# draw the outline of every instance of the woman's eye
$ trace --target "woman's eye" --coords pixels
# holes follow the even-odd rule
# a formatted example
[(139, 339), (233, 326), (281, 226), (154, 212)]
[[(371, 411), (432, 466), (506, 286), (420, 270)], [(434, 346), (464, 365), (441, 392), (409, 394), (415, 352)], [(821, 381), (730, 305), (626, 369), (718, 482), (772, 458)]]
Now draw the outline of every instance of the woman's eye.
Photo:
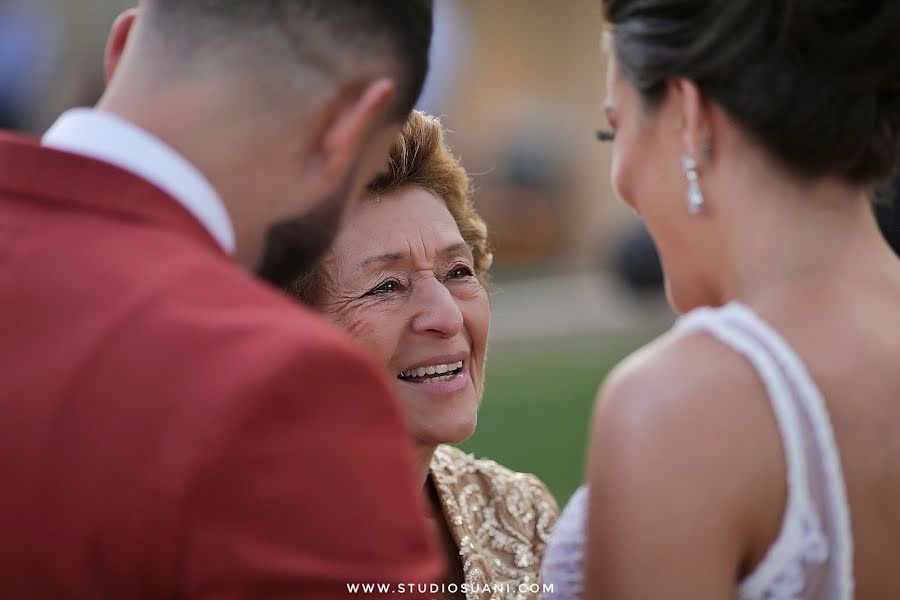
[(400, 284), (395, 280), (388, 280), (366, 293), (365, 296), (373, 296), (387, 294), (398, 291), (400, 288)]
[(598, 140), (605, 142), (615, 141), (617, 127), (617, 118), (616, 111), (610, 106), (605, 106), (604, 111), (607, 120), (610, 126), (608, 130), (601, 130), (597, 132), (597, 136)]
[(474, 275), (473, 271), (467, 266), (458, 266), (449, 273), (449, 277), (452, 279), (458, 279), (463, 278), (470, 277)]

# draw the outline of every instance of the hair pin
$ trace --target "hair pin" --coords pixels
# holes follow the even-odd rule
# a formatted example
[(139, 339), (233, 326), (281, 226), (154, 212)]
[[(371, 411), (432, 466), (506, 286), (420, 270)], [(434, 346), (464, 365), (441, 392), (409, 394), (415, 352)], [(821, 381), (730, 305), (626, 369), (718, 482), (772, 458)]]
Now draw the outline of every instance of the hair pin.
[(596, 133), (598, 140), (602, 142), (610, 142), (615, 140), (615, 133), (610, 130), (598, 130)]

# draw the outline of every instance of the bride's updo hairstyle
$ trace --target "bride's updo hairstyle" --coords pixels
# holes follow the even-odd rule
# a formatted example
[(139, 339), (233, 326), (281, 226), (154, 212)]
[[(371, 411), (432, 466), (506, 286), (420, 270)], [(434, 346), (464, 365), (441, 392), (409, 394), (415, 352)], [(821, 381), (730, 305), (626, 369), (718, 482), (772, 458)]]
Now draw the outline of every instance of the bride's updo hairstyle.
[(835, 176), (853, 184), (873, 185), (889, 177), (896, 165), (900, 140), (900, 0), (604, 0), (605, 15), (611, 26), (613, 48), (621, 74), (639, 91), (646, 109), (651, 110), (664, 99), (670, 78), (687, 78), (795, 175), (804, 177)]

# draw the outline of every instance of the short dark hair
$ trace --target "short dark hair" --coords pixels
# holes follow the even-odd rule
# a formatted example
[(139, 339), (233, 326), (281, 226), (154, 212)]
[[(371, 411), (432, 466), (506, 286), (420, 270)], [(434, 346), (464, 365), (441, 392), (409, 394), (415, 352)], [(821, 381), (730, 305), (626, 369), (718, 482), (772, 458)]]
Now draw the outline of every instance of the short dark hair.
[(358, 74), (350, 72), (359, 65), (373, 62), (388, 65), (398, 87), (394, 105), (396, 117), (403, 120), (412, 109), (423, 87), (429, 64), (428, 55), (433, 27), (433, 0), (145, 0), (148, 21), (166, 37), (166, 42), (180, 45), (179, 52), (206, 50), (218, 54), (226, 48), (244, 41), (252, 42), (254, 51), (269, 58), (283, 58), (301, 67), (315, 69), (321, 74), (332, 78), (353, 77)]
[(611, 26), (614, 51), (621, 73), (638, 89), (647, 107), (654, 108), (665, 96), (669, 79), (683, 77), (694, 81), (703, 94), (725, 110), (739, 124), (794, 173), (808, 177), (834, 175), (854, 184), (871, 185), (888, 179), (897, 164), (900, 133), (900, 1), (857, 0), (604, 0), (605, 15)]

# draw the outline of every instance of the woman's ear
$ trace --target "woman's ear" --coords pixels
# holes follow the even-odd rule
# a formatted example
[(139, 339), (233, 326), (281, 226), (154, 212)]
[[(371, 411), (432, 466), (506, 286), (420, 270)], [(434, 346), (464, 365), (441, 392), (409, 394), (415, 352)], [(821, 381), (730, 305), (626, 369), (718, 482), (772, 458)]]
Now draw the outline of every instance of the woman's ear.
[(710, 117), (707, 104), (695, 83), (688, 79), (680, 78), (669, 82), (669, 93), (674, 103), (679, 118), (680, 130), (685, 154), (693, 158), (701, 165), (707, 160), (711, 142), (710, 137)]
[(113, 25), (108, 39), (105, 51), (104, 72), (106, 84), (109, 84), (116, 71), (128, 41), (129, 37), (138, 14), (138, 8), (131, 8), (119, 15)]

